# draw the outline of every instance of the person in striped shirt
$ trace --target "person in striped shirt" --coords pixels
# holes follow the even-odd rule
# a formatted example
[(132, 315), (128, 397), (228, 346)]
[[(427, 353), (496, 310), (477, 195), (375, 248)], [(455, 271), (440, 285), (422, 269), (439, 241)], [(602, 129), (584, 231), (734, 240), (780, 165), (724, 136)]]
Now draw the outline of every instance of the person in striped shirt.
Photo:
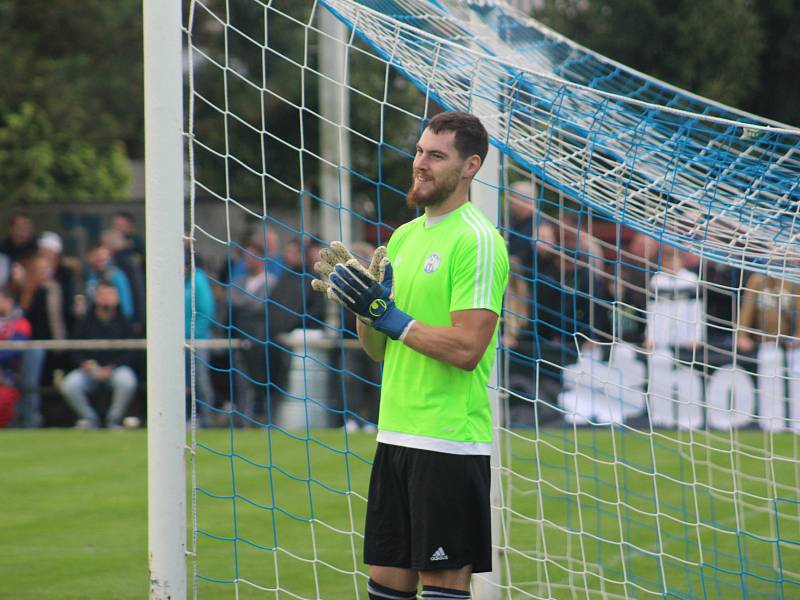
[[(465, 112), (444, 112), (430, 119), (417, 144), (407, 205), (425, 213), (395, 230), (378, 269), (365, 270), (352, 260), (317, 269), (325, 277), (314, 286), (359, 315), (358, 335), (367, 355), (384, 363), (376, 453), (370, 482), (365, 531), (364, 561), (370, 566), (369, 597), (396, 600), (416, 598), (420, 582), (424, 599), (469, 599), (471, 573), (492, 570), (489, 490), (492, 422), (487, 386), (493, 363), (503, 297), (508, 280), (509, 264), (505, 242), (491, 222), (469, 202), (469, 188), (488, 151), (488, 134), (478, 118)], [(333, 252), (328, 253), (329, 262), (336, 263)]]

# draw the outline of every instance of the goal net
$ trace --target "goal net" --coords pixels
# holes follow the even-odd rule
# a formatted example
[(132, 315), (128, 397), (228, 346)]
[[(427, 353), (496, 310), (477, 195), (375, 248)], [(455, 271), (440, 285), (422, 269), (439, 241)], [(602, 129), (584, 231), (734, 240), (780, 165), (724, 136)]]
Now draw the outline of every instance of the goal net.
[[(184, 16), (189, 182), (187, 273), (191, 274), (192, 538), (194, 589), (198, 597), (366, 598), (366, 569), (361, 560), (366, 493), (378, 409), (380, 370), (359, 352), (350, 317), (324, 303), (309, 289), (315, 252), (341, 238), (363, 259), (414, 214), (405, 207), (414, 144), (429, 117), (445, 109), (477, 113), (489, 131), (494, 149), (474, 192), (507, 240), (512, 266), (493, 380), (497, 451), (493, 459), (494, 572), (476, 578), (476, 598), (772, 598), (800, 596), (800, 226), (800, 131), (730, 108), (668, 85), (584, 49), (502, 2), (489, 0), (191, 0)], [(210, 336), (229, 340), (227, 349), (210, 351), (200, 340)]]

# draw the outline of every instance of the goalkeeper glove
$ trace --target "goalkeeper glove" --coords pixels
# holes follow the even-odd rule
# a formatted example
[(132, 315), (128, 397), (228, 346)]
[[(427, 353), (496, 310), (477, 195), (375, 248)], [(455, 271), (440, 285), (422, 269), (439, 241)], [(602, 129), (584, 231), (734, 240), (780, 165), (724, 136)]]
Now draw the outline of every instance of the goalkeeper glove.
[[(337, 265), (350, 263), (353, 267), (374, 281), (381, 282), (384, 277), (382, 265), (386, 254), (386, 247), (380, 246), (374, 252), (369, 266), (366, 270), (352, 255), (346, 247), (339, 241), (333, 241), (329, 248), (323, 249), (320, 254), (321, 260), (314, 264), (314, 270), (323, 278), (312, 280), (311, 285), (314, 290), (324, 294), (330, 299), (344, 305), (338, 296), (331, 291), (331, 284), (329, 278)], [(368, 325), (372, 324), (371, 319), (358, 315), (359, 320)]]
[(413, 321), (412, 317), (397, 308), (392, 298), (392, 290), (393, 274), (391, 265), (387, 259), (383, 258), (379, 267), (383, 273), (382, 281), (378, 281), (354, 259), (344, 264), (337, 264), (329, 277), (330, 281), (329, 295), (333, 294), (339, 302), (361, 318), (369, 320), (372, 327), (395, 340), (400, 338)]

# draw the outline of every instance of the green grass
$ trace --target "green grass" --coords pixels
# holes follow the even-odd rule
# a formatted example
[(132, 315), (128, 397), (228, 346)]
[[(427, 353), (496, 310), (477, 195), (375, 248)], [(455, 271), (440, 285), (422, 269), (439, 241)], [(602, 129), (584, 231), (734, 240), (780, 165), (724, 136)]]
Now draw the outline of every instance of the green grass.
[[(650, 598), (666, 585), (673, 598), (800, 598), (800, 443), (790, 434), (768, 436), (756, 431), (736, 432), (734, 445), (728, 434), (657, 433), (653, 438), (641, 433), (588, 429), (575, 435), (568, 430), (518, 431), (505, 439), (503, 489), (506, 507), (499, 542), (508, 548), (500, 557), (504, 581), (513, 580), (512, 597)], [(365, 435), (345, 436), (341, 430), (314, 431), (312, 441), (252, 430), (202, 430), (197, 437), (199, 598), (235, 598), (262, 598), (319, 597), (326, 599), (353, 599), (364, 584), (360, 537), (373, 439)], [(0, 432), (3, 471), (0, 477), (0, 598), (28, 599), (143, 598), (147, 593), (146, 507), (146, 432), (89, 432), (44, 430)]]
[(143, 598), (147, 597), (146, 498), (146, 434), (142, 431), (112, 433), (47, 430), (29, 431), (0, 431), (0, 455), (3, 464), (0, 479), (0, 599), (100, 599)]

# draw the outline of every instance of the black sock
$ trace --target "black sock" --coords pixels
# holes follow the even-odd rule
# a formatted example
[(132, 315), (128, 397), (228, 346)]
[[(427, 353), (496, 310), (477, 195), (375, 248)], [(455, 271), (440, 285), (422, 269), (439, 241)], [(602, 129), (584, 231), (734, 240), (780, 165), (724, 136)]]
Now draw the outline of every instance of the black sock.
[(376, 583), (371, 577), (368, 581), (368, 594), (370, 600), (414, 600), (417, 598), (417, 594), (416, 590), (410, 591), (405, 591), (395, 590), (386, 586)]
[(471, 596), (469, 591), (459, 590), (428, 585), (424, 585), (422, 591), (422, 598), (425, 600), (469, 600)]

